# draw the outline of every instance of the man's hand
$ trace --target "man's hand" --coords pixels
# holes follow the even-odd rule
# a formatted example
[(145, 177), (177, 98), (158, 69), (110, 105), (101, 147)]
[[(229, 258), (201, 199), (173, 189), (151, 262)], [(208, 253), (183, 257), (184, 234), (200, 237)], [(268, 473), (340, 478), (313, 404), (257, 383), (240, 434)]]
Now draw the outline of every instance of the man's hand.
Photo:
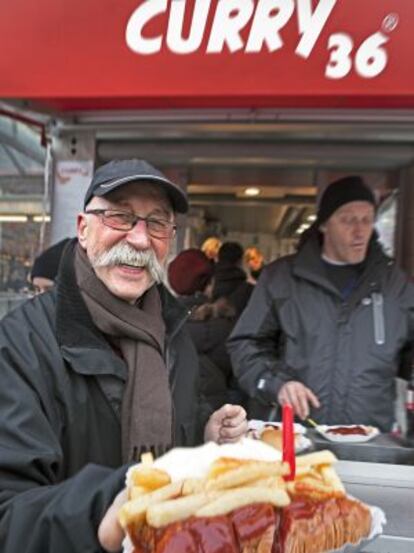
[(302, 419), (306, 419), (310, 414), (309, 404), (316, 408), (320, 408), (320, 403), (316, 395), (308, 388), (299, 381), (289, 381), (282, 386), (277, 397), (278, 403), (281, 405), (288, 404), (292, 405), (295, 414)]
[(220, 444), (225, 443), (233, 443), (237, 441), (247, 433), (247, 425), (246, 412), (241, 406), (237, 405), (226, 404), (212, 414), (207, 422), (204, 433), (204, 437), (205, 441), (213, 441)]
[(104, 550), (110, 553), (119, 552), (122, 548), (122, 542), (125, 536), (124, 532), (118, 520), (117, 515), (120, 508), (127, 500), (127, 492), (125, 488), (116, 496), (112, 504), (107, 511), (98, 528), (98, 539), (101, 546)]

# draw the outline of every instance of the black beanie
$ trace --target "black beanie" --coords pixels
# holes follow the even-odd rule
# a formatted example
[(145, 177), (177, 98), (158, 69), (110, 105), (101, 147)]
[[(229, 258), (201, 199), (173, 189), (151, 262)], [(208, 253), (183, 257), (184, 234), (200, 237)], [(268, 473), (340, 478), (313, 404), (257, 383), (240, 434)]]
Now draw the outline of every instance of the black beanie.
[(221, 246), (218, 253), (218, 262), (223, 263), (227, 263), (233, 265), (239, 263), (242, 259), (244, 251), (242, 246), (237, 242), (224, 242)]
[(31, 280), (36, 277), (47, 278), (54, 281), (57, 275), (60, 261), (65, 247), (70, 240), (68, 237), (50, 247), (43, 252), (35, 259), (30, 275)]
[(339, 208), (345, 204), (356, 201), (365, 201), (371, 203), (375, 208), (376, 204), (374, 195), (364, 182), (362, 178), (358, 176), (351, 176), (342, 178), (331, 183), (324, 191), (319, 204), (317, 215), (317, 226), (319, 226), (329, 219), (332, 214)]

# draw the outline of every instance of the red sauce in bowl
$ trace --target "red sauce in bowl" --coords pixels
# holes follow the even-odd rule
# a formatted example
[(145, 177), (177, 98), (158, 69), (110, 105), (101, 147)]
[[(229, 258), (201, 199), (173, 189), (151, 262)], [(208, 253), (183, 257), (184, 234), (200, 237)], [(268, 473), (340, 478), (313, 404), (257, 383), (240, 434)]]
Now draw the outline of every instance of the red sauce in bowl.
[(369, 433), (368, 429), (365, 427), (357, 425), (353, 426), (340, 426), (332, 428), (326, 430), (326, 433), (340, 435), (360, 435), (367, 436)]

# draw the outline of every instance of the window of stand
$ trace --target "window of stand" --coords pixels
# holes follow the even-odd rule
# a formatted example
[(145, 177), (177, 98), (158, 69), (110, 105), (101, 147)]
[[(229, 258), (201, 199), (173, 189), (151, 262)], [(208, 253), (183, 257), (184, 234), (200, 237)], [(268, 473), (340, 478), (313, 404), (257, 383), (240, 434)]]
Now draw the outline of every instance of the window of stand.
[(395, 257), (395, 236), (397, 220), (398, 206), (398, 191), (394, 190), (381, 204), (378, 209), (375, 227), (378, 233), (380, 242), (386, 254), (391, 257)]

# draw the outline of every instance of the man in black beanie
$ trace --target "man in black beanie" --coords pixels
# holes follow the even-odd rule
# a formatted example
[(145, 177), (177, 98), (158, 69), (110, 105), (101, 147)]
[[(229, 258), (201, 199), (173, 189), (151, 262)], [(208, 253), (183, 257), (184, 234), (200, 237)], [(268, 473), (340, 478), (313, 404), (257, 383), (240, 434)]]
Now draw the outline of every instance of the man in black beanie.
[(329, 219), (332, 214), (343, 205), (351, 202), (358, 201), (369, 202), (375, 209), (376, 205), (374, 196), (372, 192), (364, 183), (361, 177), (357, 176), (350, 176), (332, 182), (324, 191), (320, 200), (317, 217), (317, 223), (319, 226)]
[(359, 176), (352, 176), (335, 181), (328, 186), (321, 198), (317, 214), (316, 226), (324, 237), (322, 255), (323, 259), (334, 266), (343, 265), (355, 265), (363, 262), (366, 256), (368, 245), (372, 237), (376, 206), (373, 194)]
[(390, 431), (394, 420), (395, 378), (398, 374), (401, 351), (412, 344), (414, 336), (414, 286), (395, 264), (381, 249), (374, 228), (376, 205), (373, 193), (359, 176), (350, 176), (331, 183), (321, 197), (315, 222), (303, 238), (296, 254), (284, 257), (266, 266), (247, 306), (230, 337), (229, 346), (234, 370), (241, 388), (268, 410), (277, 405), (292, 404), (296, 415), (303, 420), (310, 416), (322, 424), (364, 424), (377, 426), (381, 431)]

